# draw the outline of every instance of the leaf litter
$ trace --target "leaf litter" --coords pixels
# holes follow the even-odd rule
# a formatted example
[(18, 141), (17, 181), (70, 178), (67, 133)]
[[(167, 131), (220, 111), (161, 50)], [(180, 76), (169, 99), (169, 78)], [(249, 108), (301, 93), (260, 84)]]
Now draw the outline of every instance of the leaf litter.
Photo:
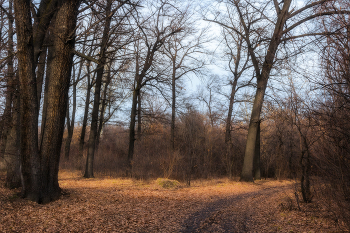
[(40, 205), (24, 199), (19, 198), (16, 194), (20, 190), (10, 190), (4, 187), (4, 174), (0, 174), (0, 232), (339, 232), (343, 230), (342, 225), (316, 202), (307, 205), (301, 203), (301, 212), (297, 207), (294, 195), (295, 189), (295, 183), (291, 181), (264, 180), (253, 183), (243, 183), (226, 179), (200, 180), (192, 182), (192, 186), (188, 187), (180, 183), (171, 189), (162, 187), (157, 181), (143, 181), (128, 179), (105, 177), (90, 179), (84, 179), (79, 172), (61, 171), (59, 175), (60, 186), (63, 190), (63, 195), (59, 200), (45, 205)]

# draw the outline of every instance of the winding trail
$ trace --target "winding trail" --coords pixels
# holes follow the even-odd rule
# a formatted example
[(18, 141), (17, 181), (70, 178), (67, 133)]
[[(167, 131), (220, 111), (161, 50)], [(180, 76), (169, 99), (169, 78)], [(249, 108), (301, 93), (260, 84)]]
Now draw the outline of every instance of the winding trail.
[(277, 187), (265, 188), (258, 191), (242, 194), (234, 195), (211, 202), (203, 208), (190, 215), (184, 222), (181, 233), (202, 232), (250, 232), (250, 227), (254, 222), (254, 218), (258, 210), (255, 207), (257, 203), (264, 199), (269, 197), (277, 192), (280, 192), (291, 187), (286, 186), (284, 187)]

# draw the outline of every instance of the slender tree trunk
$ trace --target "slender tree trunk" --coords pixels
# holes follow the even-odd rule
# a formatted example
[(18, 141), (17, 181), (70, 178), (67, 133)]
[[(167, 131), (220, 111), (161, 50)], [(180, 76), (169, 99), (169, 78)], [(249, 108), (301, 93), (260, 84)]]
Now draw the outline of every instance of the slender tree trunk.
[(83, 120), (81, 133), (79, 143), (79, 157), (83, 158), (84, 150), (85, 138), (87, 122), (88, 118), (89, 107), (91, 90), (90, 73), (90, 69), (88, 65), (87, 86), (87, 90), (85, 103), (85, 107)]
[(237, 84), (238, 80), (236, 77), (231, 85), (231, 93), (230, 97), (229, 104), (228, 114), (226, 119), (225, 136), (225, 143), (230, 143), (231, 141), (231, 122), (233, 110), (233, 106), (235, 97)]
[(135, 75), (135, 79), (133, 95), (131, 113), (130, 119), (129, 136), (129, 147), (127, 160), (127, 164), (126, 175), (128, 176), (132, 176), (132, 163), (134, 152), (135, 134), (136, 115), (137, 107), (137, 99), (139, 95), (140, 89), (141, 78), (139, 74), (139, 56), (137, 52), (136, 54), (136, 62), (135, 67), (136, 65)]
[(19, 110), (20, 104), (19, 93), (18, 91), (13, 95), (13, 99), (12, 118), (11, 127), (8, 134), (5, 152), (5, 160), (7, 164), (7, 168), (6, 185), (9, 188), (17, 188), (21, 187), (22, 182), (21, 182), (20, 159), (20, 126), (19, 122), (20, 118), (20, 114)]
[(173, 65), (172, 80), (172, 106), (171, 125), (171, 144), (172, 152), (176, 151), (175, 150), (175, 130), (176, 112), (176, 62), (173, 58), (172, 61)]
[(137, 121), (138, 119), (137, 130), (138, 140), (142, 139), (141, 138), (142, 122), (142, 118), (141, 114), (142, 102), (141, 93), (139, 90), (139, 93), (137, 97)]
[[(90, 67), (91, 63), (90, 61), (87, 61), (87, 66), (86, 64), (87, 72), (87, 90), (85, 102), (85, 106), (83, 120), (80, 136), (79, 143), (79, 150), (78, 155), (79, 153), (79, 158), (82, 158), (84, 153), (84, 149), (85, 139), (86, 129), (88, 117), (89, 107), (90, 97), (91, 89), (91, 85), (90, 81), (91, 75)], [(84, 40), (83, 51), (87, 42), (88, 34), (86, 34)], [(81, 60), (80, 68), (79, 72), (80, 72), (83, 66), (84, 59)], [(91, 56), (92, 50), (92, 48), (89, 53), (89, 56)], [(93, 42), (95, 39), (94, 37)]]
[(46, 203), (59, 198), (61, 192), (58, 182), (58, 172), (61, 148), (64, 129), (64, 123), (66, 115), (67, 105), (69, 86), (73, 61), (73, 52), (75, 43), (74, 36), (74, 32), (76, 25), (78, 9), (80, 0), (64, 0), (57, 13), (54, 30), (55, 39), (53, 44), (54, 54), (50, 72), (50, 80), (48, 90), (47, 113), (47, 117), (44, 125), (45, 129), (42, 139), (42, 146), (40, 151), (41, 157), (41, 171), (42, 175), (41, 192), (41, 203)]
[[(64, 152), (66, 160), (67, 159), (69, 159), (70, 150), (71, 142), (73, 137), (75, 121), (76, 107), (76, 85), (77, 85), (75, 77), (75, 73), (73, 70), (73, 77), (72, 81), (73, 85), (72, 84), (73, 90), (73, 99), (72, 114), (72, 118), (70, 121), (69, 110), (69, 103), (67, 103), (67, 129), (68, 133), (67, 138), (65, 144), (65, 152)], [(82, 63), (81, 61), (77, 79), (79, 79), (80, 74), (81, 70)]]
[(233, 107), (236, 91), (237, 84), (238, 82), (238, 77), (236, 73), (235, 76), (233, 83), (230, 85), (232, 86), (230, 99), (229, 106), (228, 115), (226, 121), (225, 134), (226, 154), (226, 165), (229, 178), (230, 179), (234, 178), (233, 177), (232, 171), (234, 162), (234, 157), (232, 153), (232, 148), (231, 129), (231, 121), (232, 117)]
[(131, 113), (130, 126), (129, 131), (130, 129), (129, 136), (129, 142), (128, 161), (127, 176), (132, 176), (132, 163), (134, 151), (135, 135), (136, 114), (137, 108), (137, 98), (139, 94), (139, 88), (138, 90), (137, 86), (133, 92), (132, 106)]
[(300, 147), (301, 151), (300, 164), (302, 172), (300, 186), (301, 184), (301, 191), (304, 203), (310, 203), (312, 200), (312, 196), (310, 188), (310, 177), (311, 167), (310, 158), (310, 154), (306, 137), (301, 133), (301, 129), (299, 127), (300, 139)]
[[(265, 94), (266, 89), (270, 73), (273, 65), (276, 52), (282, 36), (283, 28), (287, 19), (288, 15), (288, 11), (292, 0), (285, 0), (281, 12), (279, 13), (274, 32), (269, 45), (265, 59), (262, 69), (261, 76), (257, 76), (257, 88), (253, 105), (249, 127), (246, 145), (244, 161), (241, 176), (241, 181), (253, 182), (253, 164), (255, 152), (255, 146), (257, 138), (260, 116)], [(255, 54), (251, 54), (252, 57), (256, 55)], [(250, 48), (249, 52), (253, 52)], [(255, 69), (259, 69), (256, 66)]]
[(254, 165), (253, 164), (254, 169), (253, 173), (255, 181), (256, 180), (260, 180), (261, 178), (260, 161), (260, 132), (261, 134), (260, 128), (261, 122), (259, 122), (258, 126), (258, 130), (256, 140), (255, 148)]
[(108, 88), (112, 78), (111, 75), (110, 70), (110, 66), (108, 69), (108, 73), (107, 78), (105, 83), (103, 92), (102, 96), (102, 100), (100, 114), (98, 129), (98, 131), (96, 141), (96, 150), (98, 150), (100, 141), (100, 139), (105, 122), (105, 115), (107, 103), (107, 93), (109, 89), (110, 88)]
[(106, 56), (105, 54), (107, 49), (107, 45), (109, 38), (109, 33), (111, 21), (111, 17), (110, 13), (111, 13), (112, 0), (107, 0), (106, 11), (106, 19), (101, 43), (99, 63), (96, 73), (96, 78), (94, 98), (94, 102), (93, 106), (92, 115), (91, 125), (89, 139), (88, 148), (88, 152), (84, 177), (86, 178), (90, 178), (94, 177), (93, 171), (94, 155), (95, 155), (96, 141), (98, 130), (97, 131), (98, 121), (98, 117), (100, 102), (102, 80), (104, 72), (104, 68), (106, 63)]

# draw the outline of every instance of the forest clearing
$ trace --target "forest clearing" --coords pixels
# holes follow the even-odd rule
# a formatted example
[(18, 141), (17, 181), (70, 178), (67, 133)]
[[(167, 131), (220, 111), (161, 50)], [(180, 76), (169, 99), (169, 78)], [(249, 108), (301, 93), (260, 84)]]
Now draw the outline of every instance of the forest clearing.
[(350, 0), (191, 0), (0, 0), (0, 232), (339, 232), (350, 231)]
[(269, 179), (249, 183), (233, 181), (226, 179), (198, 180), (193, 181), (191, 187), (181, 183), (173, 182), (171, 187), (164, 186), (160, 179), (147, 181), (117, 178), (103, 177), (91, 179), (84, 179), (79, 172), (61, 171), (59, 175), (59, 182), (64, 194), (59, 200), (43, 205), (17, 197), (18, 190), (12, 190), (4, 188), (4, 174), (1, 174), (0, 189), (0, 232), (338, 232), (342, 231), (342, 226), (331, 213), (324, 209), (317, 198), (310, 204), (300, 203), (299, 211), (294, 193), (296, 189), (295, 182), (288, 180), (281, 181)]

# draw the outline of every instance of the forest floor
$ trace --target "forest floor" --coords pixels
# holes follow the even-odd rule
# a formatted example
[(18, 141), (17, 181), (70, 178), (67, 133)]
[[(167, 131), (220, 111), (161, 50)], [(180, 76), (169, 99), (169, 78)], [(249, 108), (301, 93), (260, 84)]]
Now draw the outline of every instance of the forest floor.
[(300, 203), (300, 211), (295, 196), (296, 185), (293, 181), (264, 180), (253, 183), (244, 183), (220, 179), (192, 181), (190, 188), (180, 183), (172, 183), (175, 187), (167, 188), (158, 180), (148, 181), (103, 177), (91, 179), (84, 179), (79, 172), (72, 172), (64, 171), (59, 173), (59, 183), (65, 194), (58, 200), (45, 205), (41, 205), (19, 198), (17, 194), (20, 190), (11, 190), (4, 188), (4, 174), (0, 174), (0, 232), (342, 232), (342, 226), (329, 212), (324, 209), (318, 200), (310, 204)]

